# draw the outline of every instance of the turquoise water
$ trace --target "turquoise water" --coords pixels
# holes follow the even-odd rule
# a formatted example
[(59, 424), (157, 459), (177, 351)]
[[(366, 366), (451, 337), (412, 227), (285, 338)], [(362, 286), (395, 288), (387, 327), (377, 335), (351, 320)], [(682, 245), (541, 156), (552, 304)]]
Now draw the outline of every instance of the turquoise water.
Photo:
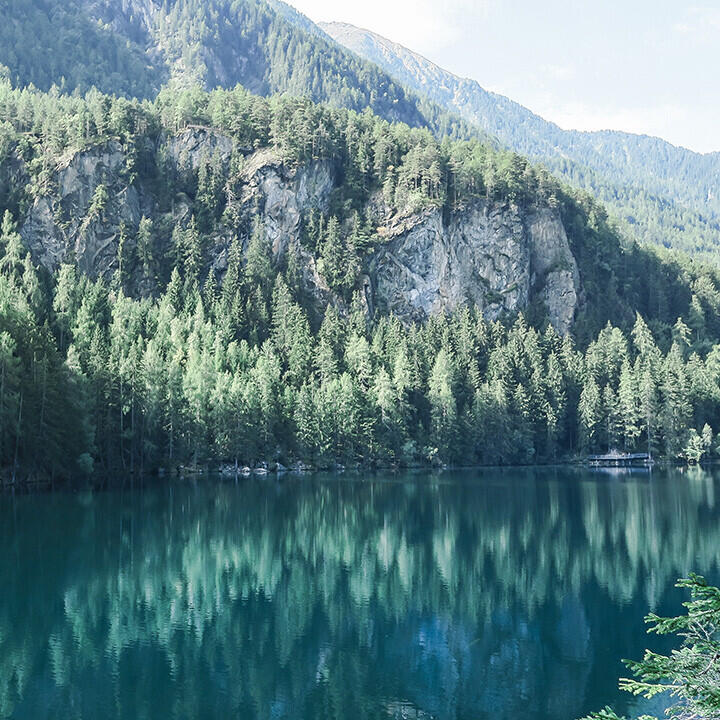
[(0, 497), (0, 718), (117, 718), (293, 718), (573, 719), (611, 702), (622, 711), (639, 710), (638, 703), (616, 691), (622, 657), (639, 657), (648, 644), (663, 650), (641, 622), (648, 609), (675, 613), (683, 597), (672, 586), (677, 577), (695, 569), (716, 581), (720, 576), (719, 478), (699, 470), (628, 474), (539, 469), (402, 475), (295, 477), (138, 484), (114, 490)]

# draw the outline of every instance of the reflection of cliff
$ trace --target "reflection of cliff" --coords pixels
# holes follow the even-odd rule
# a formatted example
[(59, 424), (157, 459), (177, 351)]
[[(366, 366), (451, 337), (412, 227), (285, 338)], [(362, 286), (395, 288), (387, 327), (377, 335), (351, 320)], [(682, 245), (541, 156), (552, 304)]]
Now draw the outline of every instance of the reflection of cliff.
[[(648, 605), (658, 606), (675, 578), (691, 569), (715, 574), (720, 564), (720, 525), (713, 511), (715, 480), (701, 474), (665, 480), (592, 482), (572, 476), (540, 481), (530, 472), (483, 473), (481, 478), (449, 484), (445, 474), (434, 483), (289, 481), (150, 488), (137, 493), (20, 498), (0, 501), (0, 576), (4, 599), (0, 606), (0, 716), (43, 717), (81, 706), (81, 716), (131, 717), (144, 694), (162, 699), (147, 708), (146, 717), (219, 717), (232, 712), (247, 717), (402, 717), (408, 707), (438, 718), (576, 717), (585, 711), (598, 676), (615, 677), (617, 656), (638, 653), (630, 639), (646, 644), (640, 619)], [(626, 647), (608, 647), (607, 628), (630, 622)], [(597, 707), (609, 698), (593, 699)]]

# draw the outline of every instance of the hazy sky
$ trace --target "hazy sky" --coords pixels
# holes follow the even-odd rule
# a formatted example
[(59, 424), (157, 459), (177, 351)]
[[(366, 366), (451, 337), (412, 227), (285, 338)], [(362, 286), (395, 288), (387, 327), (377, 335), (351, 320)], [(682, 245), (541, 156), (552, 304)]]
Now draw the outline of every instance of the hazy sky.
[(485, 88), (506, 95), (565, 128), (590, 129), (614, 129), (654, 135), (701, 152), (720, 151), (720, 0), (683, 1), (675, 0), (400, 0), (290, 0), (291, 4), (315, 21), (337, 20), (368, 28), (416, 51), (453, 73), (477, 80)]

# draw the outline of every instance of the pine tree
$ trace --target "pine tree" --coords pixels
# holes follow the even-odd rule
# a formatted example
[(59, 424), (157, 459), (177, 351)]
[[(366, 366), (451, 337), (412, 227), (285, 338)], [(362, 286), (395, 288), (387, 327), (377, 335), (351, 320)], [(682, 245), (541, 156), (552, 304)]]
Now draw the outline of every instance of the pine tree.
[(428, 399), (430, 404), (431, 422), (431, 441), (438, 449), (443, 459), (449, 459), (455, 440), (457, 410), (452, 388), (453, 376), (453, 370), (451, 360), (446, 350), (442, 349), (437, 354), (428, 383)]
[(531, 461), (535, 454), (532, 420), (531, 400), (528, 393), (522, 384), (517, 384), (512, 397), (512, 407), (515, 420), (515, 431), (513, 435), (513, 442), (512, 459), (520, 463), (526, 463)]
[(626, 448), (630, 449), (634, 448), (641, 433), (641, 412), (639, 404), (640, 396), (639, 390), (634, 373), (628, 362), (624, 362), (620, 377), (617, 399), (624, 438)]
[(309, 324), (302, 309), (294, 302), (289, 289), (281, 275), (278, 275), (273, 292), (273, 305), (272, 318), (273, 332), (272, 336), (274, 345), (284, 362), (286, 370), (285, 375), (288, 381), (298, 386), (307, 378), (312, 355), (312, 341)]
[[(649, 699), (666, 693), (668, 702), (675, 702), (666, 710), (666, 717), (678, 720), (685, 718), (716, 718), (720, 713), (720, 695), (718, 691), (718, 678), (720, 674), (720, 656), (716, 634), (716, 629), (720, 620), (720, 589), (711, 586), (700, 576), (692, 575), (687, 579), (679, 580), (676, 586), (690, 591), (691, 599), (684, 604), (687, 611), (684, 616), (664, 618), (652, 613), (645, 620), (651, 625), (650, 632), (661, 635), (675, 634), (682, 639), (680, 648), (664, 655), (648, 650), (641, 661), (624, 661), (636, 679), (622, 679), (619, 687), (635, 696), (642, 696)], [(622, 720), (612, 709), (606, 709), (590, 716), (584, 720)], [(648, 720), (653, 720), (647, 716), (642, 716)]]
[(0, 260), (0, 272), (9, 278), (18, 278), (21, 272), (22, 263), (25, 251), (22, 239), (17, 230), (11, 214), (7, 209), (3, 216), (2, 224), (0, 228), (0, 247), (2, 248), (3, 254)]
[(331, 288), (341, 291), (347, 287), (348, 254), (345, 242), (341, 236), (340, 225), (337, 218), (333, 216), (329, 220), (325, 237), (322, 243), (320, 259), (318, 269), (328, 283)]
[(693, 332), (694, 336), (695, 342), (699, 342), (704, 339), (706, 332), (706, 323), (705, 312), (697, 295), (693, 293), (688, 313), (688, 323)]
[(251, 286), (268, 289), (272, 282), (272, 250), (265, 230), (258, 219), (254, 224), (247, 251), (246, 258), (245, 275)]
[(148, 281), (156, 282), (156, 265), (154, 229), (153, 222), (150, 218), (143, 216), (139, 224), (137, 234), (137, 254), (141, 265), (144, 278)]
[(660, 410), (658, 395), (654, 379), (650, 370), (647, 367), (643, 372), (640, 383), (640, 407), (644, 428), (644, 432), (648, 453), (652, 454), (656, 447), (657, 422)]
[(57, 315), (60, 332), (60, 350), (64, 352), (69, 334), (79, 308), (78, 280), (74, 266), (69, 264), (62, 264), (59, 270), (53, 303), (53, 309)]
[(600, 393), (598, 386), (594, 379), (591, 377), (587, 379), (581, 393), (578, 409), (583, 447), (588, 450), (596, 447), (602, 418), (602, 407)]
[(610, 450), (618, 447), (623, 434), (623, 417), (618, 396), (613, 390), (612, 385), (606, 385), (603, 390), (602, 403), (603, 407), (602, 411), (605, 418), (605, 427), (606, 443), (608, 450)]
[(298, 448), (302, 457), (314, 462), (317, 452), (321, 451), (320, 432), (317, 421), (312, 387), (304, 383), (298, 393), (294, 413), (294, 419)]
[(184, 274), (186, 286), (196, 286), (199, 282), (201, 269), (203, 262), (203, 251), (200, 233), (194, 216), (192, 216), (188, 226), (182, 234), (182, 266), (184, 270)]
[(692, 413), (692, 409), (689, 400), (688, 385), (681, 350), (678, 344), (674, 343), (670, 352), (664, 361), (663, 372), (662, 393), (663, 397), (662, 418), (662, 425), (666, 452), (671, 456), (676, 457), (680, 455)]
[(5, 465), (9, 464), (10, 452), (16, 438), (13, 430), (14, 420), (17, 415), (20, 389), (20, 360), (16, 355), (16, 343), (7, 331), (3, 331), (0, 335), (0, 461)]

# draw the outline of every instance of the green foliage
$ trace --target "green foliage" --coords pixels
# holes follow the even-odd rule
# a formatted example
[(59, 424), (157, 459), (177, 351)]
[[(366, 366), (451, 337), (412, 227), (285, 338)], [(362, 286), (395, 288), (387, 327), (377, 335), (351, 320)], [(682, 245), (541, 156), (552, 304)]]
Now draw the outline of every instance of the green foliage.
[[(661, 635), (673, 634), (682, 638), (681, 647), (666, 656), (647, 650), (642, 661), (624, 661), (633, 674), (635, 679), (620, 679), (620, 688), (630, 693), (648, 698), (666, 694), (671, 705), (665, 715), (672, 720), (684, 720), (688, 718), (701, 718), (709, 720), (720, 718), (720, 642), (717, 637), (720, 624), (720, 589), (708, 585), (705, 579), (693, 574), (688, 579), (681, 579), (676, 586), (690, 590), (691, 600), (684, 604), (687, 614), (677, 617), (664, 618), (652, 613), (646, 617), (646, 622), (651, 625), (649, 632)], [(609, 707), (585, 720), (621, 720)], [(645, 720), (654, 720), (645, 716)]]
[(82, 381), (76, 377), (70, 365), (74, 360), (69, 353), (66, 363), (57, 349), (56, 340), (47, 326), (48, 300), (28, 256), (21, 261), (22, 243), (7, 213), (3, 223), (3, 253), (0, 276), (0, 465), (13, 482), (18, 475), (37, 472), (49, 477), (71, 474), (88, 465), (82, 455), (93, 451), (91, 420), (84, 413)]
[[(6, 0), (1, 5), (5, 21), (0, 33), (0, 74), (20, 86), (80, 95), (94, 89), (128, 98), (153, 99), (162, 87), (188, 88), (194, 86), (230, 88), (241, 84), (261, 95), (284, 93), (359, 111), (368, 108), (389, 120), (407, 122), (414, 126), (429, 126), (442, 135), (461, 136), (480, 135), (458, 119), (408, 93), (380, 68), (343, 49), (309, 23), (303, 23), (261, 0), (175, 0), (138, 7), (137, 0), (121, 3), (85, 0)], [(192, 106), (180, 108), (179, 122)]]
[(711, 448), (713, 434), (710, 426), (706, 424), (703, 428), (700, 434), (693, 428), (690, 429), (687, 437), (687, 443), (682, 452), (682, 457), (686, 458), (689, 464), (698, 464)]
[(4, 0), (0, 5), (4, 22), (0, 27), (0, 64), (7, 66), (9, 78), (18, 85), (32, 85), (45, 91), (55, 87), (62, 92), (75, 92), (84, 93), (95, 87), (107, 92), (136, 97), (148, 97), (155, 94), (168, 74), (163, 66), (148, 62), (140, 33), (130, 32), (136, 38), (124, 37), (87, 12), (86, 3), (77, 0)]
[[(709, 262), (716, 263), (720, 208), (717, 189), (709, 179), (719, 175), (716, 155), (698, 156), (653, 139), (609, 133), (566, 133), (503, 98), (472, 88), (453, 93), (448, 83), (419, 83), (401, 74), (399, 80), (425, 94), (434, 85), (430, 98), (416, 96), (379, 67), (336, 45), (314, 25), (281, 3), (258, 0), (177, 0), (155, 4), (149, 13), (134, 1), (123, 3), (83, 0), (6, 0), (2, 7), (6, 21), (0, 31), (0, 74), (18, 87), (36, 87), (58, 93), (81, 95), (96, 89), (128, 98), (153, 99), (162, 88), (231, 87), (241, 84), (263, 96), (282, 93), (360, 112), (368, 109), (380, 117), (432, 131), (436, 137), (488, 140), (487, 131), (515, 150), (539, 162), (578, 191), (591, 193), (605, 204), (627, 234), (644, 243), (681, 250)], [(428, 199), (441, 202), (444, 192), (455, 190), (442, 184), (442, 162), (434, 162), (432, 146), (415, 146), (405, 161), (411, 171), (401, 179), (385, 172), (392, 164), (392, 142), (372, 157), (360, 136), (350, 146), (356, 161), (348, 170), (348, 196), (365, 190), (367, 170), (373, 162), (384, 177), (386, 196), (409, 209), (424, 205)], [(196, 218), (202, 232), (221, 210), (223, 193), (216, 158), (208, 158), (199, 171)], [(497, 177), (488, 176), (487, 190), (510, 198), (521, 202), (527, 188), (518, 156), (508, 152)], [(313, 139), (305, 128), (302, 148), (295, 142), (283, 143), (288, 116), (277, 115), (272, 126), (276, 143), (293, 160), (300, 160), (325, 141), (323, 125)], [(102, 136), (110, 125), (124, 134), (132, 124), (123, 106), (116, 104), (110, 117), (93, 117)], [(197, 114), (196, 95), (189, 93), (174, 107), (173, 128), (185, 127)], [(252, 133), (254, 141), (265, 145), (271, 128), (265, 117), (268, 108), (258, 103), (248, 118), (263, 132)], [(57, 146), (64, 143), (62, 128), (51, 122), (49, 135)], [(6, 157), (8, 149), (4, 128), (0, 123), (0, 157)], [(470, 98), (470, 106), (453, 104), (456, 97)], [(411, 172), (416, 163), (423, 164), (420, 172)]]
[[(716, 348), (703, 357), (693, 352), (685, 357), (676, 343), (664, 353), (640, 318), (630, 340), (621, 330), (607, 326), (583, 353), (549, 328), (542, 334), (519, 318), (513, 324), (489, 323), (476, 308), (434, 318), (424, 325), (407, 327), (391, 316), (367, 324), (358, 305), (344, 318), (330, 304), (320, 328), (314, 332), (300, 299), (268, 262), (262, 233), (256, 232), (254, 258), (233, 289), (216, 290), (212, 274), (202, 286), (184, 281), (176, 267), (168, 287), (155, 298), (133, 299), (118, 285), (93, 282), (62, 265), (48, 295), (30, 263), (3, 258), (0, 276), (0, 446), (0, 466), (7, 476), (47, 473), (65, 476), (97, 469), (109, 471), (150, 470), (158, 466), (225, 461), (240, 464), (302, 460), (322, 466), (360, 462), (411, 465), (430, 461), (468, 464), (541, 462), (618, 445), (628, 450), (646, 449), (695, 462), (712, 453), (712, 427), (720, 427), (720, 365)], [(12, 222), (6, 219), (4, 236), (16, 234)], [(270, 293), (266, 286), (270, 276), (276, 277)]]
[[(27, 175), (6, 206), (0, 237), (0, 282), (5, 286), (3, 361), (8, 380), (2, 402), (0, 465), (7, 472), (72, 474), (93, 468), (124, 471), (221, 459), (241, 463), (304, 459), (320, 465), (366, 461), (380, 464), (449, 463), (522, 463), (546, 461), (621, 445), (695, 462), (713, 456), (712, 429), (720, 427), (720, 361), (715, 343), (720, 336), (720, 280), (715, 271), (682, 257), (646, 251), (622, 239), (594, 200), (571, 193), (521, 157), (472, 141), (438, 142), (429, 131), (288, 97), (260, 98), (242, 89), (163, 91), (153, 103), (123, 100), (92, 92), (82, 99), (15, 89), (0, 84), (0, 113), (11, 159)], [(358, 281), (386, 236), (381, 222), (430, 208), (456, 214), (474, 203), (559, 210), (581, 272), (585, 301), (572, 338), (558, 338), (539, 312), (530, 325), (521, 317), (490, 323), (474, 307), (409, 328), (381, 310), (368, 317)], [(111, 222), (121, 201), (110, 177), (90, 189), (85, 218), (73, 218), (58, 194), (56, 166), (75, 153), (109, 145), (123, 155), (122, 187), (142, 187), (150, 201), (136, 227), (121, 218), (113, 228), (118, 240), (107, 281), (91, 280), (70, 263), (49, 274), (34, 267), (14, 222), (37, 197), (58, 201), (59, 224), (77, 220), (83, 233)], [(302, 220), (303, 245), (270, 234), (263, 221), (238, 215), (229, 198), (242, 192), (243, 166), (260, 149), (290, 173), (303, 164), (320, 164), (335, 179), (328, 208), (313, 208)], [(166, 149), (173, 137), (199, 134), (229, 140), (231, 150), (210, 152), (194, 167)], [(311, 259), (331, 290), (326, 305), (307, 297), (303, 276)], [(47, 437), (46, 453), (37, 453), (38, 437)]]

